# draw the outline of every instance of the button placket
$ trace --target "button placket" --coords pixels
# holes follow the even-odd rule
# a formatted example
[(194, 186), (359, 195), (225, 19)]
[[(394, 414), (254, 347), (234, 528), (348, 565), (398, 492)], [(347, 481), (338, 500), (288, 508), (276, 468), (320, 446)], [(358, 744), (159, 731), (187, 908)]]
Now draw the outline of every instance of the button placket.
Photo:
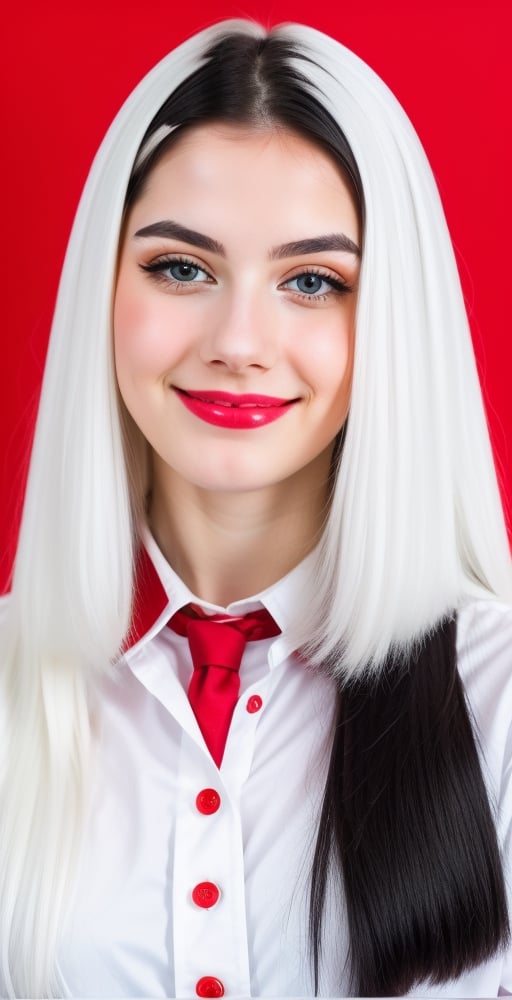
[[(189, 756), (185, 784), (176, 813), (173, 896), (175, 992), (179, 996), (222, 996), (224, 992), (239, 995), (250, 995), (250, 979), (246, 916), (242, 829), (237, 802), (239, 790), (229, 787), (216, 769), (213, 781), (213, 762), (197, 747), (192, 768)], [(212, 993), (199, 991), (197, 983), (202, 983), (201, 990), (213, 989)]]
[(258, 729), (265, 713), (265, 707), (268, 700), (271, 681), (271, 673), (267, 673), (243, 691), (235, 708), (227, 741), (221, 768), (221, 773), (225, 781), (239, 792), (249, 775), (253, 760)]

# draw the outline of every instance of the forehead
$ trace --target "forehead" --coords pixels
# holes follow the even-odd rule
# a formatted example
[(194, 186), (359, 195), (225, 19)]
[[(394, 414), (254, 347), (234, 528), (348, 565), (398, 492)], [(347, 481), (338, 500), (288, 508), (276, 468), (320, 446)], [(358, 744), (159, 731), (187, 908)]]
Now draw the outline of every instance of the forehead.
[(357, 242), (359, 235), (357, 212), (351, 190), (334, 158), (309, 139), (282, 127), (250, 129), (246, 126), (213, 123), (188, 129), (176, 138), (152, 169), (131, 213), (140, 225), (166, 217), (176, 217), (205, 232), (205, 215), (219, 226), (233, 221), (233, 212), (241, 225), (245, 221), (259, 229), (264, 224), (271, 228), (286, 215), (295, 215), (299, 224), (325, 227), (329, 221), (343, 223), (346, 233)]

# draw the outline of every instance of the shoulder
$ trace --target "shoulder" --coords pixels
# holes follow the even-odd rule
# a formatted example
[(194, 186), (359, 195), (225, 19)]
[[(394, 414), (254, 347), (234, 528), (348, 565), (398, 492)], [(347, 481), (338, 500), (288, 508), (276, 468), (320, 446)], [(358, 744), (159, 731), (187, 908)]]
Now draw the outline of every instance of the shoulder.
[(475, 674), (484, 673), (489, 683), (492, 678), (505, 684), (512, 681), (512, 606), (492, 599), (482, 599), (469, 602), (459, 609), (457, 617), (457, 652), (460, 672), (465, 682), (470, 682)]
[(493, 599), (472, 601), (458, 611), (457, 638), (457, 648), (459, 672), (463, 682), (480, 749), (483, 757), (484, 773), (494, 801), (499, 803), (500, 820), (509, 826), (512, 817), (512, 607)]

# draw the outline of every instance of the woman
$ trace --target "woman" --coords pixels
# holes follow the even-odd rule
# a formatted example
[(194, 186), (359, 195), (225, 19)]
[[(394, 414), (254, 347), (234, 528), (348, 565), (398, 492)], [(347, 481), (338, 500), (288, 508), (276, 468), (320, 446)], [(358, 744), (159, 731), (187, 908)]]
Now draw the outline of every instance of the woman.
[[(5, 996), (435, 995), (484, 996), (512, 990), (506, 886), (512, 808), (510, 780), (512, 593), (507, 542), (457, 272), (435, 185), (417, 138), (394, 98), (368, 68), (336, 42), (306, 27), (286, 26), (267, 33), (249, 22), (225, 22), (194, 37), (161, 62), (128, 99), (98, 153), (78, 212), (63, 272), (46, 370), (13, 585), (4, 615), (3, 722), (0, 913), (1, 983)], [(239, 676), (209, 652), (194, 662), (205, 632), (230, 636), (242, 659)], [(209, 686), (214, 675), (239, 699), (228, 707)]]

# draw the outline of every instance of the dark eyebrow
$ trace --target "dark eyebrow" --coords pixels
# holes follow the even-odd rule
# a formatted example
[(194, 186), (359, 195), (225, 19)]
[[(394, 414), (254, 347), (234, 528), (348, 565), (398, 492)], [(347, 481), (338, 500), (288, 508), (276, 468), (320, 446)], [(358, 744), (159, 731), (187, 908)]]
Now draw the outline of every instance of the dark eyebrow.
[(179, 240), (193, 246), (212, 252), (224, 257), (226, 256), (225, 249), (222, 244), (212, 238), (198, 232), (190, 229), (176, 222), (169, 220), (162, 220), (142, 228), (135, 233), (135, 237), (161, 237)]
[(270, 255), (271, 259), (281, 259), (287, 257), (336, 250), (350, 253), (360, 258), (361, 253), (359, 247), (346, 235), (342, 233), (333, 233), (326, 235), (294, 241), (272, 248)]
[[(337, 251), (348, 252), (360, 258), (360, 249), (348, 236), (342, 233), (331, 234), (289, 242), (273, 248), (270, 252), (270, 259), (275, 260), (312, 253), (318, 253), (326, 251)], [(225, 257), (226, 253), (224, 246), (215, 239), (171, 220), (162, 220), (142, 228), (135, 233), (135, 237), (160, 237), (179, 240), (188, 244)]]

